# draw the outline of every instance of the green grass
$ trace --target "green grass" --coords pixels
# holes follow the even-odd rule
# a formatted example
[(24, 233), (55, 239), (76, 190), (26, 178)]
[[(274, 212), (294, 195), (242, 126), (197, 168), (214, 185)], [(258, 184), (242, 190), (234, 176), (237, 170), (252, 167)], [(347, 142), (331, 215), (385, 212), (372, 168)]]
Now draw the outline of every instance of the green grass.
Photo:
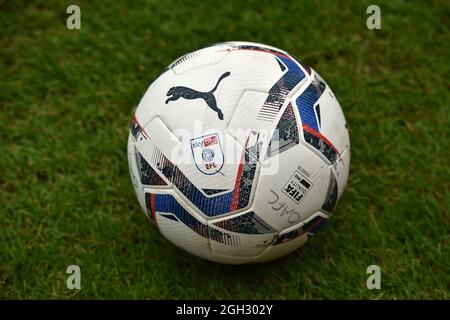
[[(371, 1), (209, 1), (196, 3), (169, 1), (75, 1), (81, 8), (82, 28), (78, 31), (66, 30), (66, 7), (74, 1), (0, 1), (0, 299), (162, 298), (301, 299), (329, 298), (378, 299), (449, 299), (450, 278), (449, 235), (450, 228), (449, 163), (449, 13), (449, 2), (378, 1), (382, 12), (382, 30), (371, 31), (366, 28), (366, 9)], [(352, 151), (351, 170), (347, 189), (332, 218), (306, 246), (283, 259), (262, 265), (223, 266), (198, 259), (173, 246), (148, 224), (137, 203), (129, 176), (126, 155), (126, 142), (132, 111), (148, 86), (170, 62), (185, 53), (210, 44), (228, 40), (245, 40), (265, 43), (282, 48), (301, 58), (320, 72), (334, 90), (345, 112), (350, 128)], [(366, 289), (366, 267), (377, 263), (382, 269), (382, 290)], [(82, 290), (66, 289), (66, 267), (78, 263), (82, 273)]]

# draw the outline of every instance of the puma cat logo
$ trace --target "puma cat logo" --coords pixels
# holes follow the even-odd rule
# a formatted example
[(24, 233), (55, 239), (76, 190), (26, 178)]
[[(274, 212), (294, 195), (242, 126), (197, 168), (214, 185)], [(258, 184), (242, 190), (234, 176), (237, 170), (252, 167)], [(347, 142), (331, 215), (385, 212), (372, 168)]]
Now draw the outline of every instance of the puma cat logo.
[(169, 98), (165, 102), (167, 105), (171, 101), (175, 101), (181, 98), (187, 99), (191, 100), (200, 98), (203, 99), (210, 108), (217, 113), (220, 120), (223, 120), (223, 115), (222, 111), (218, 108), (216, 99), (214, 95), (215, 90), (217, 89), (220, 82), (231, 74), (230, 72), (226, 72), (221, 75), (213, 89), (207, 92), (202, 92), (186, 87), (182, 86), (178, 86), (170, 88), (166, 95)]

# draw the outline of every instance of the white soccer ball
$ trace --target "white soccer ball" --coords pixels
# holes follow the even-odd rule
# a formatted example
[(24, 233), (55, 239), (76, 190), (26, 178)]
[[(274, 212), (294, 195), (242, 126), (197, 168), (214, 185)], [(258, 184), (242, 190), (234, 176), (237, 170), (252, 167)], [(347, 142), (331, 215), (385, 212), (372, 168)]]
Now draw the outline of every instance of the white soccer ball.
[(128, 158), (131, 177), (140, 206), (164, 236), (179, 247), (199, 257), (222, 263), (237, 264), (268, 261), (286, 255), (304, 244), (330, 216), (345, 188), (348, 176), (350, 157), (350, 142), (344, 114), (334, 94), (322, 78), (312, 69), (282, 50), (261, 44), (245, 42), (225, 42), (187, 54), (175, 61), (150, 86), (136, 109), (128, 140)]

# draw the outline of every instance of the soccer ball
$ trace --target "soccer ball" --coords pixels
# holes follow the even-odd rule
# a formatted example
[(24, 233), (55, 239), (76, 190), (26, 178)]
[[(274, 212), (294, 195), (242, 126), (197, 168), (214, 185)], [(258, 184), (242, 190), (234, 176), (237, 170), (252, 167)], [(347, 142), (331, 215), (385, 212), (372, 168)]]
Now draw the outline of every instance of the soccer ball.
[(325, 81), (311, 68), (282, 50), (262, 44), (243, 42), (224, 42), (185, 55), (173, 62), (150, 86), (136, 109), (128, 139), (128, 160), (132, 182), (139, 202), (147, 216), (167, 239), (179, 247), (197, 256), (220, 263), (237, 264), (268, 261), (286, 255), (304, 244), (330, 216), (343, 192), (348, 178), (350, 155), (350, 144), (346, 121), (337, 99)]

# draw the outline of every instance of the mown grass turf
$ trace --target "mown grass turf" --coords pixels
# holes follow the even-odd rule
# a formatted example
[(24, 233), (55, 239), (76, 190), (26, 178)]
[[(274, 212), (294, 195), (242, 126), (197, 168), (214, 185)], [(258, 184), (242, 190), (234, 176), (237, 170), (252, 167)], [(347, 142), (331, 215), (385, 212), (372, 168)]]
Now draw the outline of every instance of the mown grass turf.
[[(371, 1), (197, 1), (75, 1), (81, 8), (82, 30), (69, 32), (65, 27), (67, 3), (59, 1), (10, 1), (0, 0), (0, 298), (237, 298), (270, 298), (291, 299), (314, 298), (386, 298), (390, 299), (449, 298), (449, 137), (449, 2), (378, 1), (382, 14), (382, 30), (371, 31), (366, 28), (366, 9)], [(346, 192), (331, 220), (306, 246), (287, 257), (272, 263), (234, 267), (206, 262), (177, 249), (148, 224), (137, 203), (129, 178), (126, 156), (126, 140), (132, 112), (147, 87), (169, 63), (182, 54), (210, 44), (227, 40), (244, 40), (266, 43), (289, 51), (314, 67), (330, 84), (341, 103), (350, 127), (352, 150), (351, 172)], [(382, 269), (382, 290), (366, 289), (366, 267), (377, 263)], [(66, 267), (78, 263), (82, 273), (82, 289), (71, 291), (66, 288)]]

